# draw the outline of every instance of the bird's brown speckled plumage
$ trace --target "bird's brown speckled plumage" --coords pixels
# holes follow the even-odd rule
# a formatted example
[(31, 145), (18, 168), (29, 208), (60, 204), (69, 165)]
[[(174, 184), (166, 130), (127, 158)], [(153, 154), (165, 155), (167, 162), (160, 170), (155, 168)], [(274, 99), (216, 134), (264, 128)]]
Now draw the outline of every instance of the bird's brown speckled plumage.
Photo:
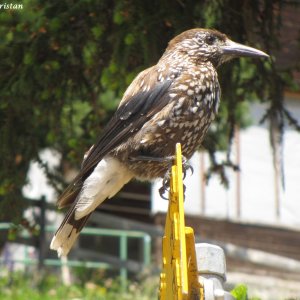
[(183, 154), (186, 158), (190, 158), (200, 144), (206, 132), (218, 109), (220, 90), (216, 72), (214, 68), (211, 64), (202, 64), (196, 65), (184, 58), (176, 71), (176, 69), (171, 70), (168, 66), (168, 61), (163, 60), (153, 67), (147, 70), (147, 73), (137, 78), (136, 84), (143, 88), (143, 84), (148, 83), (147, 76), (155, 78), (151, 81), (155, 85), (166, 80), (171, 81), (171, 84), (167, 92), (168, 104), (145, 123), (137, 133), (112, 151), (112, 154), (123, 162), (133, 173), (136, 178), (143, 179), (151, 179), (164, 176), (169, 164), (150, 161), (130, 161), (130, 157), (144, 156), (153, 157), (164, 157), (171, 156), (174, 152), (174, 145), (179, 141), (182, 145)]
[(264, 52), (235, 43), (230, 40), (223, 34), (214, 30), (197, 28), (186, 31), (171, 40), (165, 52), (156, 65), (141, 72), (127, 89), (116, 112), (99, 139), (85, 156), (80, 172), (58, 200), (58, 205), (62, 207), (72, 204), (71, 208), (52, 241), (51, 248), (57, 250), (60, 255), (66, 255), (69, 251), (89, 216), (96, 207), (107, 198), (111, 197), (116, 193), (132, 178), (148, 180), (164, 176), (168, 170), (169, 163), (142, 159), (140, 157), (157, 158), (165, 158), (173, 155), (176, 143), (181, 143), (183, 155), (187, 158), (191, 157), (201, 143), (218, 110), (220, 98), (220, 89), (216, 69), (224, 62), (234, 57), (241, 56), (253, 56), (268, 57)]

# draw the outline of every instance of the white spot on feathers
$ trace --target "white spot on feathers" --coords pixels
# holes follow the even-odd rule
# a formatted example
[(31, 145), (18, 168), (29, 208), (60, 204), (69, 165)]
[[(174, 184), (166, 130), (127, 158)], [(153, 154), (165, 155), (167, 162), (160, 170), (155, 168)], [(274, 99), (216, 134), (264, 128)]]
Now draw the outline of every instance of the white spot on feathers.
[(162, 120), (158, 122), (157, 121), (157, 125), (161, 127), (163, 126), (166, 121), (167, 120)]
[(198, 107), (196, 106), (193, 107), (192, 106), (190, 110), (192, 111), (192, 113), (196, 113), (198, 111)]
[(177, 87), (181, 90), (186, 91), (188, 88), (188, 86), (186, 85), (181, 84)]

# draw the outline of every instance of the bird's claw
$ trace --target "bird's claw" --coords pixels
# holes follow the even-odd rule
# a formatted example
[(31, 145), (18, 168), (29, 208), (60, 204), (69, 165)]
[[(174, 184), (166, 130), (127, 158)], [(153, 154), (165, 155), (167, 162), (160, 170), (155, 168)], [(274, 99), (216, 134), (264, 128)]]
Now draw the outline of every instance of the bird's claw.
[[(170, 192), (170, 189), (167, 187), (171, 186), (169, 184), (170, 181), (168, 180), (170, 179), (168, 174), (167, 176), (165, 176), (162, 182), (162, 186), (160, 187), (158, 191), (159, 191), (159, 194), (161, 198), (165, 200), (169, 200), (169, 197), (167, 196), (165, 196), (166, 191), (168, 196)], [(183, 192), (185, 195), (186, 187), (183, 183)], [(168, 177), (168, 179), (165, 178)]]
[[(183, 183), (183, 191), (184, 197), (185, 195), (186, 187)], [(185, 197), (183, 198), (185, 199)]]
[(194, 171), (193, 167), (192, 166), (187, 159), (183, 156), (182, 157), (182, 162), (183, 174), (183, 178), (184, 180), (186, 178), (186, 174), (189, 169), (191, 171), (191, 175), (193, 175)]
[[(129, 159), (132, 161), (140, 161), (138, 160), (145, 161), (153, 161), (163, 163), (167, 163), (168, 169), (168, 170), (163, 179), (161, 188), (159, 188), (159, 193), (162, 199), (168, 200), (168, 196), (166, 197), (165, 195), (167, 191), (168, 195), (170, 191), (170, 179), (171, 169), (174, 162), (174, 156), (158, 157), (142, 156), (138, 156), (136, 157), (130, 157)], [(182, 155), (182, 159), (183, 179), (187, 178), (186, 177), (187, 170), (191, 170), (191, 174), (193, 174), (194, 170), (190, 163), (189, 163), (188, 159), (183, 156)], [(183, 187), (185, 193), (185, 184)]]
[[(164, 177), (162, 181), (162, 185), (160, 189), (159, 187), (159, 193), (162, 199), (168, 200), (168, 197), (165, 196), (166, 192), (169, 194), (170, 190), (170, 178), (171, 170), (174, 159), (175, 158), (171, 156), (165, 158), (165, 161), (169, 162), (170, 165), (169, 166), (168, 171)], [(193, 174), (194, 170), (193, 168), (187, 159), (183, 156), (182, 157), (182, 163), (183, 175), (183, 179), (187, 178), (186, 177), (186, 174), (188, 170), (191, 170), (191, 174)], [(186, 187), (187, 186), (183, 185), (183, 190), (185, 194)]]
[(169, 196), (170, 188), (169, 190), (170, 184), (170, 171), (168, 171), (165, 175), (162, 181), (162, 185), (160, 189), (159, 187), (159, 193), (162, 199), (163, 198), (164, 200), (168, 200), (168, 196), (166, 198), (165, 194), (167, 191), (167, 196), (168, 194)]
[[(189, 161), (186, 157), (182, 155), (182, 163), (183, 175), (183, 179), (187, 178), (186, 177), (186, 174), (188, 170), (191, 170), (191, 175), (193, 175), (194, 171), (193, 167), (192, 166), (189, 162)], [(167, 162), (168, 162), (169, 166), (168, 164), (169, 174), (174, 162), (175, 158), (174, 156), (168, 156), (163, 159)]]
[(166, 187), (166, 186), (163, 185), (160, 189), (159, 187), (159, 193), (161, 198), (165, 200), (168, 200), (169, 198), (165, 196), (165, 194), (167, 191), (169, 195), (169, 191)]

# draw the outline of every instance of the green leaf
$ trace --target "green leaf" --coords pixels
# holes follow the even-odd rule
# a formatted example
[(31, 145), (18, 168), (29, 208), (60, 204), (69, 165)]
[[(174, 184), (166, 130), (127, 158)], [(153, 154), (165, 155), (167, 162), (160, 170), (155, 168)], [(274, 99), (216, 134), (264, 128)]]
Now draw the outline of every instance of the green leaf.
[(96, 25), (98, 26), (93, 27), (91, 30), (93, 34), (96, 39), (99, 39), (103, 33), (104, 30), (102, 26), (100, 25)]
[(14, 32), (10, 31), (6, 34), (6, 39), (9, 43), (10, 42), (13, 40), (13, 33)]
[(128, 33), (130, 34), (127, 34), (124, 40), (125, 44), (128, 45), (132, 45), (134, 43), (135, 39), (134, 35), (132, 33)]
[(58, 18), (54, 18), (50, 21), (49, 26), (51, 31), (54, 32), (58, 31), (61, 27), (61, 20), (57, 17)]
[(247, 293), (247, 287), (245, 285), (241, 284), (237, 286), (231, 291), (231, 293), (236, 299), (237, 300), (248, 300)]
[(24, 56), (23, 61), (25, 65), (31, 65), (33, 62), (33, 57), (31, 52), (27, 52)]
[(113, 74), (117, 72), (118, 71), (118, 67), (116, 63), (112, 62), (111, 62), (108, 69), (109, 69), (109, 71)]
[(124, 18), (121, 11), (115, 11), (113, 17), (113, 19), (114, 23), (120, 25), (124, 22)]
[(100, 102), (103, 108), (104, 108), (107, 110), (111, 110), (115, 109), (119, 100), (120, 99), (117, 99), (115, 92), (111, 90), (107, 90), (107, 91), (103, 93), (99, 96)]

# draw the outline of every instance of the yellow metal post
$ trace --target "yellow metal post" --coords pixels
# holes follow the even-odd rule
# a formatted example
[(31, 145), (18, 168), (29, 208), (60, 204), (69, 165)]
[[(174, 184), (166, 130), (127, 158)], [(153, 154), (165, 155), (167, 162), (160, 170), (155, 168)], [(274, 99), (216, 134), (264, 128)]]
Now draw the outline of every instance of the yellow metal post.
[(182, 175), (182, 157), (180, 144), (176, 144), (176, 156), (175, 161), (171, 171), (170, 190), (168, 210), (165, 225), (165, 233), (163, 239), (163, 264), (160, 279), (160, 300), (190, 300), (203, 299), (203, 291), (202, 287), (198, 281), (196, 256), (195, 251), (195, 242), (193, 229), (189, 227), (185, 227), (184, 210), (184, 199)]

